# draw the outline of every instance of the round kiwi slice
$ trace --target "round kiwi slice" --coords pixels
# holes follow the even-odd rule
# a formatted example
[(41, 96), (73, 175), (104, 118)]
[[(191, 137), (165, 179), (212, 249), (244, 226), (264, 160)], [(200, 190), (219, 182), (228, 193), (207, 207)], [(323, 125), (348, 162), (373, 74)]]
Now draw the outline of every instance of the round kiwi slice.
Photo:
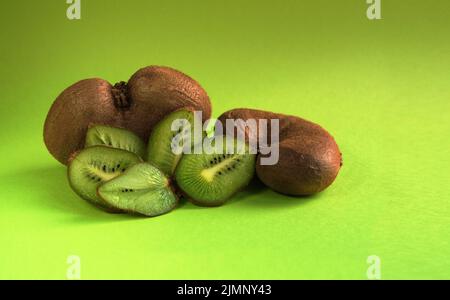
[(221, 136), (223, 148), (217, 149), (210, 154), (205, 153), (201, 154), (184, 154), (177, 167), (175, 174), (175, 179), (179, 187), (188, 197), (194, 204), (205, 206), (217, 206), (226, 202), (226, 200), (249, 183), (253, 176), (255, 171), (255, 161), (256, 155), (249, 154), (248, 146), (245, 144), (245, 151), (240, 154), (237, 150), (237, 139), (233, 140), (234, 147), (232, 147), (233, 151), (226, 151), (226, 138)]
[(124, 172), (133, 165), (142, 161), (135, 153), (119, 149), (103, 146), (94, 146), (85, 149), (77, 153), (70, 160), (70, 164), (68, 170), (68, 174), (69, 182), (72, 188), (80, 197), (106, 209), (114, 211), (113, 207), (100, 199), (97, 195), (96, 191), (98, 186), (103, 183), (116, 177)]
[(145, 145), (141, 138), (132, 132), (125, 129), (117, 128), (101, 125), (98, 125), (89, 127), (86, 137), (85, 147), (89, 147), (99, 145), (104, 145), (129, 151), (137, 154), (142, 158), (144, 157), (146, 149)]
[[(182, 151), (185, 146), (191, 147), (193, 143), (193, 125), (194, 115), (192, 111), (188, 110), (178, 110), (170, 114), (157, 124), (150, 136), (147, 149), (147, 161), (151, 163), (157, 167), (168, 176), (172, 176), (178, 163), (182, 156)], [(189, 140), (184, 138), (190, 138), (190, 145), (184, 145), (184, 141), (189, 142)], [(171, 129), (173, 128), (177, 129), (174, 131)]]
[(178, 202), (176, 195), (172, 190), (169, 181), (162, 172), (152, 165), (147, 163), (139, 163), (132, 167), (123, 174), (99, 186), (97, 191), (100, 198), (110, 205), (117, 209), (133, 213), (136, 213), (148, 216), (157, 216), (168, 212), (175, 208)]

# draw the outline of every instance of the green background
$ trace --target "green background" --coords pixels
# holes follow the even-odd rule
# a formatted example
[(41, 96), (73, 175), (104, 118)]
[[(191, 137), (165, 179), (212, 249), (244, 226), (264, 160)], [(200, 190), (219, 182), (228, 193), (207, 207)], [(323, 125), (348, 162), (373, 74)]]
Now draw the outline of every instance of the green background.
[[(82, 0), (82, 20), (68, 21), (65, 1), (29, 1), (2, 2), (0, 21), (1, 25), (0, 192), (0, 279), (42, 278), (65, 279), (69, 254), (81, 257), (81, 278), (216, 279), (366, 279), (368, 255), (378, 255), (381, 261), (382, 279), (419, 278), (450, 278), (450, 178), (449, 174), (450, 90), (450, 3), (446, 1), (404, 1), (382, 0), (382, 20), (369, 21), (366, 16), (366, 0), (328, 1), (273, 1), (253, 0), (166, 1)], [(211, 96), (215, 116), (228, 109), (245, 106), (298, 115), (323, 125), (334, 135), (344, 155), (344, 166), (334, 184), (324, 192), (308, 199), (284, 197), (255, 183), (221, 208), (206, 209), (187, 204), (167, 215), (151, 219), (103, 213), (81, 200), (72, 192), (65, 177), (66, 170), (47, 153), (42, 137), (42, 126), (51, 103), (64, 88), (82, 78), (101, 77), (113, 82), (128, 79), (138, 68), (152, 64), (167, 65), (184, 71), (199, 81)]]

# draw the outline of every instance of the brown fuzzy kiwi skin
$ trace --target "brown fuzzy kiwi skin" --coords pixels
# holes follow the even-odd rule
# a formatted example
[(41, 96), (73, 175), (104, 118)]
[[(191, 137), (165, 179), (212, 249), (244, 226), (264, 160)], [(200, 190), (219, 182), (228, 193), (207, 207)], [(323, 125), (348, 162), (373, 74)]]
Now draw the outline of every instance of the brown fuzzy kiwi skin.
[(44, 127), (44, 141), (50, 153), (59, 161), (64, 164), (68, 164), (68, 159), (71, 154), (84, 147), (85, 137), (89, 123), (117, 125), (121, 120), (115, 118), (116, 113), (111, 92), (112, 87), (107, 81), (97, 78), (93, 78), (79, 81), (62, 92), (54, 102), (47, 116)]
[(211, 104), (208, 96), (204, 89), (194, 80), (188, 76), (171, 68), (159, 66), (150, 66), (139, 70), (132, 76), (127, 84), (122, 82), (113, 86), (108, 82), (99, 78), (81, 80), (66, 89), (57, 97), (49, 111), (44, 126), (44, 141), (50, 153), (62, 164), (67, 164), (70, 154), (82, 149), (84, 145), (86, 132), (90, 124), (104, 125), (123, 128), (134, 132), (146, 142), (154, 126), (167, 114), (175, 110), (187, 107), (196, 110), (203, 111), (203, 122), (211, 117)]
[[(211, 104), (208, 95), (198, 82), (186, 75), (178, 71), (167, 67), (151, 66), (139, 70), (132, 76), (128, 82), (128, 90), (130, 99), (132, 99), (132, 106), (131, 108), (134, 112), (133, 118), (127, 119), (125, 126), (147, 140), (154, 126), (168, 114), (176, 110), (187, 108), (203, 112), (203, 122), (211, 117)], [(141, 120), (145, 120), (144, 127)]]
[(257, 120), (264, 119), (269, 119), (268, 123), (270, 126), (270, 119), (279, 119), (280, 126), (279, 147), (279, 160), (277, 164), (273, 165), (260, 165), (261, 154), (258, 155), (256, 166), (256, 172), (259, 179), (266, 185), (276, 191), (284, 194), (296, 196), (308, 196), (322, 191), (333, 183), (342, 165), (342, 155), (333, 137), (324, 129), (318, 125), (298, 117), (251, 109), (241, 108), (228, 111), (222, 114), (218, 119), (224, 124), (226, 119), (241, 119), (245, 121), (252, 118)]

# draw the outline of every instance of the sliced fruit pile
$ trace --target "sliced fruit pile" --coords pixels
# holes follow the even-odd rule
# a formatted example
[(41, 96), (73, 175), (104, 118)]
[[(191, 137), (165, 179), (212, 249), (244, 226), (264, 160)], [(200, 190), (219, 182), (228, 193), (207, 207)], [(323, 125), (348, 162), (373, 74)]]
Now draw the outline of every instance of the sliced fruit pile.
[[(154, 127), (147, 146), (138, 136), (128, 130), (101, 125), (90, 127), (86, 135), (85, 148), (73, 154), (69, 160), (68, 176), (71, 187), (80, 197), (107, 211), (119, 213), (124, 212), (152, 216), (162, 215), (174, 209), (177, 205), (179, 196), (184, 196), (195, 204), (203, 206), (216, 206), (224, 204), (230, 197), (248, 184), (254, 175), (256, 155), (249, 154), (248, 146), (244, 145), (246, 151), (236, 151), (240, 146), (238, 141), (220, 137), (210, 138), (210, 154), (182, 154), (187, 150), (192, 152), (194, 146), (193, 127), (194, 113), (189, 109), (173, 111)], [(216, 147), (215, 140), (221, 140), (221, 146)], [(232, 146), (234, 151), (228, 151)]]
[[(215, 124), (217, 131), (231, 120), (231, 127), (226, 126), (225, 135), (232, 136), (239, 132), (251, 143), (253, 152), (246, 144), (244, 152), (227, 150), (237, 150), (237, 140), (230, 140), (222, 136), (213, 136), (209, 142), (202, 126), (200, 135), (190, 124), (207, 124), (211, 116), (211, 104), (208, 95), (198, 82), (182, 72), (164, 66), (150, 66), (138, 70), (128, 81), (111, 85), (108, 81), (97, 78), (81, 80), (64, 90), (53, 103), (48, 113), (44, 126), (44, 142), (50, 153), (61, 163), (68, 166), (68, 176), (72, 189), (84, 199), (110, 212), (127, 212), (153, 216), (166, 213), (175, 207), (180, 195), (196, 204), (204, 206), (219, 206), (249, 183), (254, 174), (268, 187), (277, 192), (293, 196), (308, 196), (323, 191), (334, 182), (342, 166), (342, 155), (334, 138), (321, 126), (296, 116), (245, 108), (233, 109), (223, 113)], [(211, 152), (185, 151), (195, 149), (200, 146), (211, 145)]]

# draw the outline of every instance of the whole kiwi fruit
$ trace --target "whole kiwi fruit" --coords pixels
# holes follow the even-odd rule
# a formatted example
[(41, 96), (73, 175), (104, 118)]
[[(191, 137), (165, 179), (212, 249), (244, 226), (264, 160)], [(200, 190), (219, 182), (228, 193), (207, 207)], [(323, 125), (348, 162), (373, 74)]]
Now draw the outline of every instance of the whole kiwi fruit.
[[(285, 194), (297, 196), (310, 195), (320, 192), (333, 183), (342, 165), (342, 155), (333, 137), (324, 129), (316, 124), (298, 117), (259, 110), (242, 108), (230, 110), (224, 113), (218, 118), (225, 129), (226, 119), (243, 120), (255, 119), (258, 125), (260, 119), (267, 119), (268, 128), (267, 133), (270, 144), (271, 125), (270, 119), (279, 119), (279, 161), (273, 165), (261, 165), (262, 154), (258, 154), (256, 169), (257, 176), (264, 184), (276, 191)], [(257, 134), (252, 135), (246, 130), (246, 139), (259, 139)]]
[(153, 127), (157, 123), (167, 114), (175, 110), (186, 107), (203, 112), (203, 120), (209, 119), (211, 115), (211, 106), (209, 98), (204, 89), (194, 80), (181, 72), (168, 67), (156, 66), (149, 66), (139, 70), (129, 79), (128, 83), (122, 82), (112, 85), (108, 81), (98, 78), (86, 79), (78, 82), (69, 87), (60, 94), (54, 102), (47, 116), (44, 127), (44, 141), (50, 153), (61, 163), (66, 164), (71, 154), (83, 148), (87, 130), (91, 124), (100, 125), (105, 125), (127, 129), (135, 133), (146, 142)]

